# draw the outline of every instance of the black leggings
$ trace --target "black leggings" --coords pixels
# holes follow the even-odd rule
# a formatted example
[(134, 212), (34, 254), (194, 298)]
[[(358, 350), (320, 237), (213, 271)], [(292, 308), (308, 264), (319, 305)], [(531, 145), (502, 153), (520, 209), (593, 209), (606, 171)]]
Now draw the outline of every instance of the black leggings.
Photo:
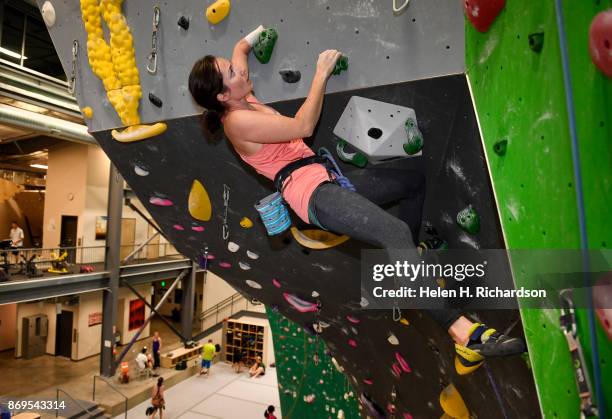
[[(377, 247), (389, 250), (389, 256), (394, 259), (407, 256), (405, 248), (417, 260), (415, 243), (420, 231), (422, 212), (425, 194), (425, 179), (423, 174), (412, 170), (385, 168), (370, 168), (346, 174), (356, 188), (357, 193), (332, 183), (324, 183), (315, 189), (309, 203), (310, 212), (321, 226), (336, 233), (344, 234)], [(441, 309), (439, 310), (426, 310), (429, 315), (446, 330), (462, 315), (458, 309)], [(399, 203), (399, 217), (395, 217), (378, 206), (391, 203)], [(401, 256), (398, 249), (404, 249)]]

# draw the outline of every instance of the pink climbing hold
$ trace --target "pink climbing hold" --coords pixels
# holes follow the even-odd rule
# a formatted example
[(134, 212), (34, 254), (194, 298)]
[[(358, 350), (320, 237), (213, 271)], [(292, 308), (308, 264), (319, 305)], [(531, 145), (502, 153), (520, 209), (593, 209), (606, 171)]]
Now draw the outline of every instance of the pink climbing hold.
[(219, 262), (219, 267), (224, 268), (231, 268), (232, 265), (230, 263), (226, 262)]
[(595, 64), (607, 77), (612, 78), (612, 9), (601, 12), (595, 16), (590, 26), (589, 35), (589, 48), (592, 60)]
[(349, 339), (348, 341), (348, 345), (354, 348), (358, 347), (357, 346), (357, 342), (353, 339)]
[(215, 256), (212, 254), (208, 254), (206, 258), (208, 260), (215, 260)]
[(206, 229), (202, 226), (193, 226), (190, 228), (194, 231), (198, 232), (202, 232)]
[(173, 204), (173, 202), (171, 200), (163, 198), (155, 197), (151, 197), (149, 200), (150, 203), (157, 206), (172, 206)]
[(402, 371), (399, 365), (400, 364), (394, 363), (392, 365), (392, 373), (396, 378), (400, 378)]
[(404, 412), (403, 415), (403, 419), (413, 419), (413, 417), (410, 413)]
[(479, 32), (487, 32), (489, 28), (505, 6), (505, 0), (464, 0), (464, 9), (468, 19)]
[(184, 227), (178, 224), (173, 225), (173, 227), (175, 230), (181, 231), (184, 231)]
[(294, 295), (287, 293), (283, 293), (283, 296), (288, 303), (296, 310), (301, 313), (314, 312), (318, 311), (318, 307), (316, 303), (312, 303), (304, 300)]
[(612, 341), (612, 273), (609, 273), (595, 283), (592, 291), (593, 299), (593, 305), (598, 319), (609, 340)]
[(408, 373), (409, 373), (412, 371), (408, 364), (399, 352), (396, 352), (395, 355), (396, 359), (398, 362), (403, 372)]
[(281, 283), (276, 279), (272, 279), (272, 281), (273, 285), (277, 288), (281, 288)]
[(396, 410), (396, 406), (394, 404), (390, 403), (388, 403), (387, 408), (388, 411), (393, 414)]
[(370, 379), (363, 379), (363, 382), (368, 385), (373, 385), (373, 381)]
[(348, 317), (346, 317), (348, 321), (354, 324), (359, 324), (360, 322), (360, 320), (356, 318), (349, 315), (346, 316)]

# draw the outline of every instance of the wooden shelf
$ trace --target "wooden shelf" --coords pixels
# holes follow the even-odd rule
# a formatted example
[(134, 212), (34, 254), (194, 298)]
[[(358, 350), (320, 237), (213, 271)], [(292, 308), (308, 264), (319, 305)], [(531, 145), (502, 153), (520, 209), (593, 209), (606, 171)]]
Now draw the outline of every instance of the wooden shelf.
[(189, 360), (200, 356), (202, 349), (203, 345), (201, 344), (189, 349), (183, 348), (176, 349), (161, 355), (160, 359), (160, 363), (161, 367), (166, 368), (174, 368), (178, 362), (185, 360)]
[(247, 364), (250, 364), (255, 361), (256, 357), (260, 356), (265, 364), (265, 345), (266, 327), (262, 325), (249, 324), (233, 320), (228, 320), (224, 326), (225, 348), (225, 358), (226, 362), (234, 362), (234, 351), (244, 351), (243, 361)]

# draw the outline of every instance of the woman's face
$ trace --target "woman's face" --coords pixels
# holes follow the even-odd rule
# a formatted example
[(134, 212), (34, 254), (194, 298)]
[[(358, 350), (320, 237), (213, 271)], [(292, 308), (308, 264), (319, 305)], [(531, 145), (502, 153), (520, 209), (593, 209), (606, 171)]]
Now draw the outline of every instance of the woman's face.
[(248, 73), (246, 70), (239, 74), (233, 67), (231, 61), (221, 57), (217, 57), (216, 60), (217, 65), (223, 77), (224, 84), (227, 90), (225, 92), (218, 95), (218, 100), (226, 102), (229, 100), (239, 100), (247, 96), (252, 90), (252, 82), (248, 77)]

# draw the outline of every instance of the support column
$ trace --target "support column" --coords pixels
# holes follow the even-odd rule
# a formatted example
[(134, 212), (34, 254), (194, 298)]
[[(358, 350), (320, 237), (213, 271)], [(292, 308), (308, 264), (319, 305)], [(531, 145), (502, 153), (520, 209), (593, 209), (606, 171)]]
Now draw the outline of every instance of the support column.
[(190, 340), (193, 335), (193, 324), (195, 296), (195, 279), (197, 264), (193, 263), (189, 274), (185, 276), (182, 281), (182, 287), (183, 295), (182, 300), (181, 317), (182, 335), (186, 338)]
[(114, 328), (116, 324), (120, 266), (120, 249), (123, 188), (123, 179), (114, 165), (111, 162), (110, 169), (107, 216), (107, 227), (105, 255), (105, 269), (110, 274), (109, 289), (103, 291), (103, 315), (100, 366), (100, 375), (110, 377), (114, 375), (116, 368), (113, 352), (114, 338)]

